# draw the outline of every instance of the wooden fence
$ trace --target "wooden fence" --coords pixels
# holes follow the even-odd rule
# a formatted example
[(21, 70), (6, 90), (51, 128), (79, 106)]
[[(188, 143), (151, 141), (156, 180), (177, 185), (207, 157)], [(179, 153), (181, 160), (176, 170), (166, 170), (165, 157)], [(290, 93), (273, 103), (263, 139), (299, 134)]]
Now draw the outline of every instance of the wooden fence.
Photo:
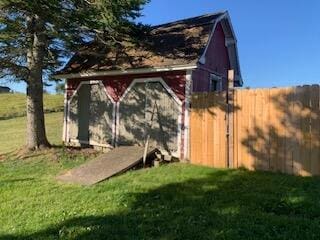
[(263, 89), (238, 89), (229, 91), (229, 106), (227, 102), (227, 93), (216, 93), (194, 94), (192, 97), (190, 127), (190, 159), (192, 163), (220, 168), (229, 167), (243, 167), (253, 170), (257, 169), (264, 170), (278, 171), (291, 174), (302, 175), (320, 175), (320, 89), (318, 85), (298, 87)]

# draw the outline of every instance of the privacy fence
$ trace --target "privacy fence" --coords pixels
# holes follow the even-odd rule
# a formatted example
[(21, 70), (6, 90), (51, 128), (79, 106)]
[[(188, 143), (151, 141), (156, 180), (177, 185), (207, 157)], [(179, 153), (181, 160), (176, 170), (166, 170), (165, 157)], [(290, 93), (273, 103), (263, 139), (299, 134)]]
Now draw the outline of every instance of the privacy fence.
[(226, 92), (218, 93), (194, 94), (192, 97), (190, 127), (190, 159), (192, 163), (220, 168), (235, 168), (244, 167), (251, 170), (267, 170), (299, 175), (320, 175), (320, 89), (318, 85), (297, 87), (262, 89), (231, 89)]

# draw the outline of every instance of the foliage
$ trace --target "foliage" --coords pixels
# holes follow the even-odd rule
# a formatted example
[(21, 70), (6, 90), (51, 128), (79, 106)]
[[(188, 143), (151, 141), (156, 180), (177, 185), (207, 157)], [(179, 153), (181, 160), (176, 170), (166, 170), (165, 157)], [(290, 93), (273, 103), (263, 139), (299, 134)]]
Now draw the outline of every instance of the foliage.
[(26, 149), (31, 150), (50, 147), (45, 130), (43, 104), (43, 87), (50, 78), (52, 73), (62, 66), (65, 59), (81, 46), (96, 40), (102, 40), (105, 44), (116, 42), (118, 35), (126, 34), (130, 37), (130, 28), (134, 25), (133, 20), (140, 15), (141, 6), (149, 0), (28, 0), (0, 0), (0, 79), (9, 79), (17, 81), (25, 81), (27, 85), (26, 110), (27, 108)]
[(0, 239), (139, 239), (291, 239), (319, 239), (320, 233), (319, 225), (320, 219), (320, 178), (304, 178), (271, 173), (253, 172), (242, 170), (220, 170), (181, 164), (174, 164), (152, 169), (132, 171), (92, 187), (84, 187), (59, 183), (54, 178), (57, 174), (85, 161), (81, 154), (71, 157), (62, 150), (58, 150), (59, 161), (46, 161), (53, 153), (49, 153), (21, 161), (13, 159), (0, 163), (1, 200), (0, 205)]
[(56, 85), (55, 90), (57, 94), (63, 94), (65, 91), (65, 84), (63, 83), (58, 83), (60, 82), (56, 83)]
[[(43, 42), (40, 44), (45, 44), (45, 53), (44, 61), (39, 63), (44, 70), (43, 74), (46, 78), (50, 78), (50, 74), (55, 71), (63, 65), (65, 58), (70, 56), (75, 50), (95, 39), (106, 40), (110, 43), (120, 35), (130, 33), (131, 29), (136, 29), (132, 21), (140, 15), (141, 6), (149, 0), (56, 0), (0, 0), (0, 77), (13, 80), (22, 80), (27, 81), (30, 73), (30, 67), (28, 64), (28, 51), (35, 48), (34, 43), (36, 39), (41, 37)], [(36, 24), (40, 24), (37, 29)]]
[[(25, 101), (26, 97), (25, 94), (13, 93), (15, 94), (0, 94), (0, 120), (10, 119), (12, 118), (24, 116), (26, 115)], [(62, 112), (63, 110), (63, 96), (59, 95), (45, 94), (44, 97), (44, 110), (46, 113), (53, 112)]]

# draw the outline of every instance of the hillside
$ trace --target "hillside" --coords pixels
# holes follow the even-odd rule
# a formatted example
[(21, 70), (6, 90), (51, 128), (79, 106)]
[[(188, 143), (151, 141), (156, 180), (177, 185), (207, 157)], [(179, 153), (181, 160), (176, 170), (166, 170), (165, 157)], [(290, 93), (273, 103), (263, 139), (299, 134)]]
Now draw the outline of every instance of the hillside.
[[(0, 94), (0, 120), (10, 119), (12, 118), (25, 116), (26, 114), (26, 98), (25, 94), (20, 94), (17, 93), (13, 94)], [(53, 112), (59, 112), (63, 111), (63, 95), (57, 95), (45, 94), (44, 97), (44, 109), (46, 113)]]
[[(16, 150), (23, 146), (25, 144), (26, 128), (26, 117), (17, 117), (12, 119), (4, 120), (0, 120), (0, 131), (1, 135), (0, 140), (0, 155), (6, 153)], [(47, 136), (50, 143), (53, 144), (58, 145), (62, 143), (62, 137), (63, 115), (62, 111), (55, 113), (49, 113), (45, 114), (45, 120)]]
[[(21, 147), (25, 144), (26, 124), (26, 96), (23, 94), (0, 94), (0, 155), (9, 152), (13, 151)], [(47, 136), (51, 144), (61, 144), (62, 131), (63, 119), (63, 95), (54, 95), (44, 94), (45, 118)]]

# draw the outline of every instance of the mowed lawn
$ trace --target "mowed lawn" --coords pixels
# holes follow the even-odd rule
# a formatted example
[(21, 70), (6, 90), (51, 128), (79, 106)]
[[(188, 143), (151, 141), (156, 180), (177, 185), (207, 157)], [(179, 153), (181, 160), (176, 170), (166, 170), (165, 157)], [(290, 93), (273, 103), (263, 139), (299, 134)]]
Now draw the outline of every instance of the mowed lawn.
[[(26, 115), (26, 95), (21, 93), (9, 93), (7, 94), (0, 94), (0, 120), (10, 119), (12, 118), (24, 116)], [(62, 112), (63, 110), (63, 95), (45, 94), (44, 95), (44, 110), (46, 113), (53, 112)]]
[[(17, 149), (21, 147), (25, 144), (26, 138), (25, 136), (26, 132), (26, 117), (18, 117), (5, 120), (0, 120), (0, 154), (8, 153)], [(61, 111), (56, 113), (49, 113), (45, 114), (46, 131), (47, 131), (48, 138), (52, 144), (61, 145), (62, 141), (62, 134), (63, 114)]]
[(250, 172), (243, 170), (219, 170), (182, 164), (173, 164), (157, 168), (132, 171), (92, 187), (84, 187), (73, 185), (65, 185), (55, 181), (55, 176), (60, 172), (86, 160), (80, 155), (71, 157), (58, 150), (59, 161), (50, 160), (52, 153), (24, 160), (10, 160), (0, 163), (0, 189), (1, 193), (0, 208), (0, 239), (165, 239), (302, 239), (320, 239), (320, 179), (296, 177), (270, 173)]
[[(0, 155), (6, 153), (16, 150), (20, 148), (24, 145), (26, 140), (25, 136), (26, 132), (26, 98), (25, 94), (15, 93), (10, 93), (8, 94), (0, 94)], [(46, 127), (48, 138), (52, 144), (61, 144), (62, 140), (63, 106), (63, 95), (44, 94), (44, 104)]]
[[(91, 187), (85, 187), (60, 183), (54, 179), (57, 175), (94, 157), (90, 151), (78, 151), (60, 147), (49, 150), (35, 153), (23, 158), (16, 156), (14, 152), (0, 155), (0, 239), (108, 239), (112, 240), (141, 239), (157, 239), (161, 240), (182, 239), (290, 239), (320, 239), (320, 178), (305, 178), (273, 173), (251, 172), (244, 170), (217, 170), (204, 167), (176, 163), (155, 168), (131, 171)], [(25, 137), (25, 118), (14, 118), (0, 121), (0, 149), (4, 152), (9, 152), (23, 146)], [(61, 143), (62, 113), (45, 114), (49, 141), (56, 144)]]

